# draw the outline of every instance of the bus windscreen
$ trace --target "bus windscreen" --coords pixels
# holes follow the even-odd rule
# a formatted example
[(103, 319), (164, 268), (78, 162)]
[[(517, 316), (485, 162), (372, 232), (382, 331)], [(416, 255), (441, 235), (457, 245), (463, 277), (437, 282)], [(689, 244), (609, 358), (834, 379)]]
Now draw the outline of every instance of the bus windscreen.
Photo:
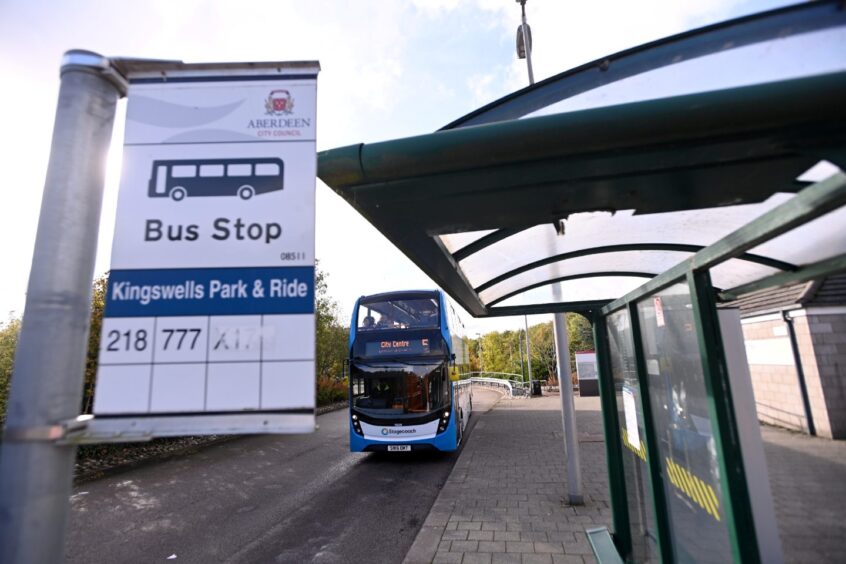
[(439, 324), (439, 312), (437, 297), (396, 298), (378, 301), (360, 302), (358, 314), (358, 330), (362, 331), (390, 329), (410, 329), (437, 328)]

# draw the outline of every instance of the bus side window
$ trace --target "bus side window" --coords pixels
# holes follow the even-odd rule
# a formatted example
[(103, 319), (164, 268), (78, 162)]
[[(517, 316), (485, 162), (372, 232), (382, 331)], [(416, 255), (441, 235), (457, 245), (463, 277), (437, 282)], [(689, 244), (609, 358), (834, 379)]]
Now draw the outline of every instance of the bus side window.
[(252, 176), (252, 164), (231, 164), (227, 166), (227, 176)]
[(171, 176), (174, 178), (186, 178), (195, 177), (197, 174), (197, 169), (196, 165), (174, 165), (171, 169)]
[(167, 190), (166, 189), (166, 185), (168, 173), (168, 167), (165, 165), (158, 165), (156, 168), (156, 173), (155, 194), (165, 194)]
[(274, 163), (257, 163), (255, 166), (255, 176), (280, 176), (280, 168), (278, 164)]
[(208, 164), (206, 165), (200, 165), (199, 172), (200, 177), (222, 177), (224, 174), (224, 165), (220, 164)]

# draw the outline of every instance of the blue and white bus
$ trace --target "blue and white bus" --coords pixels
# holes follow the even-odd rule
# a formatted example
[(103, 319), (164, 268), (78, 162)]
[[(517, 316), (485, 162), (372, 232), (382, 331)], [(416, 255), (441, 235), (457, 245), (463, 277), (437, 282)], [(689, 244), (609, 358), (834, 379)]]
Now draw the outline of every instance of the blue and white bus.
[(350, 393), (350, 447), (353, 452), (373, 451), (406, 452), (424, 450), (455, 451), (461, 442), (472, 408), (470, 381), (458, 381), (459, 368), (468, 362), (463, 326), (444, 293), (438, 290), (392, 292), (360, 297), (357, 301), (351, 321), (349, 371)]

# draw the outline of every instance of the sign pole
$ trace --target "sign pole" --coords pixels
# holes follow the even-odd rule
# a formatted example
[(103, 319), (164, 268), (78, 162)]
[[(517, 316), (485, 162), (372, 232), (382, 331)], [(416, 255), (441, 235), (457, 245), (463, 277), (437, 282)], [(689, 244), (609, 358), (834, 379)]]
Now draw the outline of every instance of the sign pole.
[(58, 106), (21, 332), (17, 347), (5, 432), (0, 455), (0, 561), (8, 563), (62, 562), (76, 447), (54, 443), (62, 436), (65, 422), (75, 419), (81, 404), (90, 315), (91, 292), (105, 172), (105, 159), (110, 141), (117, 99), (125, 92), (125, 80), (114, 71), (108, 58), (85, 51), (69, 51), (63, 60)]

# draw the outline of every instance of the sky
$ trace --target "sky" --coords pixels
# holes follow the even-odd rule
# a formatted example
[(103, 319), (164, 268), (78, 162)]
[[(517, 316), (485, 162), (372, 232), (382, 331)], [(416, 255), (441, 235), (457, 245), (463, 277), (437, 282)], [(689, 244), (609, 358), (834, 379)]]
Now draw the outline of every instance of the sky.
[[(0, 125), (0, 168), (4, 185), (0, 191), (0, 321), (23, 312), (52, 132), (62, 54), (71, 48), (87, 49), (107, 56), (181, 60), (187, 62), (319, 60), (322, 69), (318, 79), (317, 150), (425, 134), (528, 84), (526, 65), (515, 56), (514, 38), (520, 19), (520, 5), (513, 0), (314, 0), (310, 1), (208, 0), (0, 0)], [(527, 0), (527, 18), (532, 29), (534, 76), (538, 81), (597, 58), (659, 38), (720, 21), (793, 3), (775, 0), (703, 0), (697, 3), (674, 0), (595, 0), (591, 1)], [(357, 296), (391, 290), (435, 287), (433, 282), (371, 225), (318, 179), (316, 183), (316, 257), (328, 277), (329, 293), (338, 303), (344, 323), (348, 320)], [(120, 102), (108, 161), (95, 276), (108, 271), (118, 186), (125, 103)], [(464, 317), (469, 334), (523, 327), (523, 318), (476, 320)], [(549, 317), (531, 316), (530, 325)]]

